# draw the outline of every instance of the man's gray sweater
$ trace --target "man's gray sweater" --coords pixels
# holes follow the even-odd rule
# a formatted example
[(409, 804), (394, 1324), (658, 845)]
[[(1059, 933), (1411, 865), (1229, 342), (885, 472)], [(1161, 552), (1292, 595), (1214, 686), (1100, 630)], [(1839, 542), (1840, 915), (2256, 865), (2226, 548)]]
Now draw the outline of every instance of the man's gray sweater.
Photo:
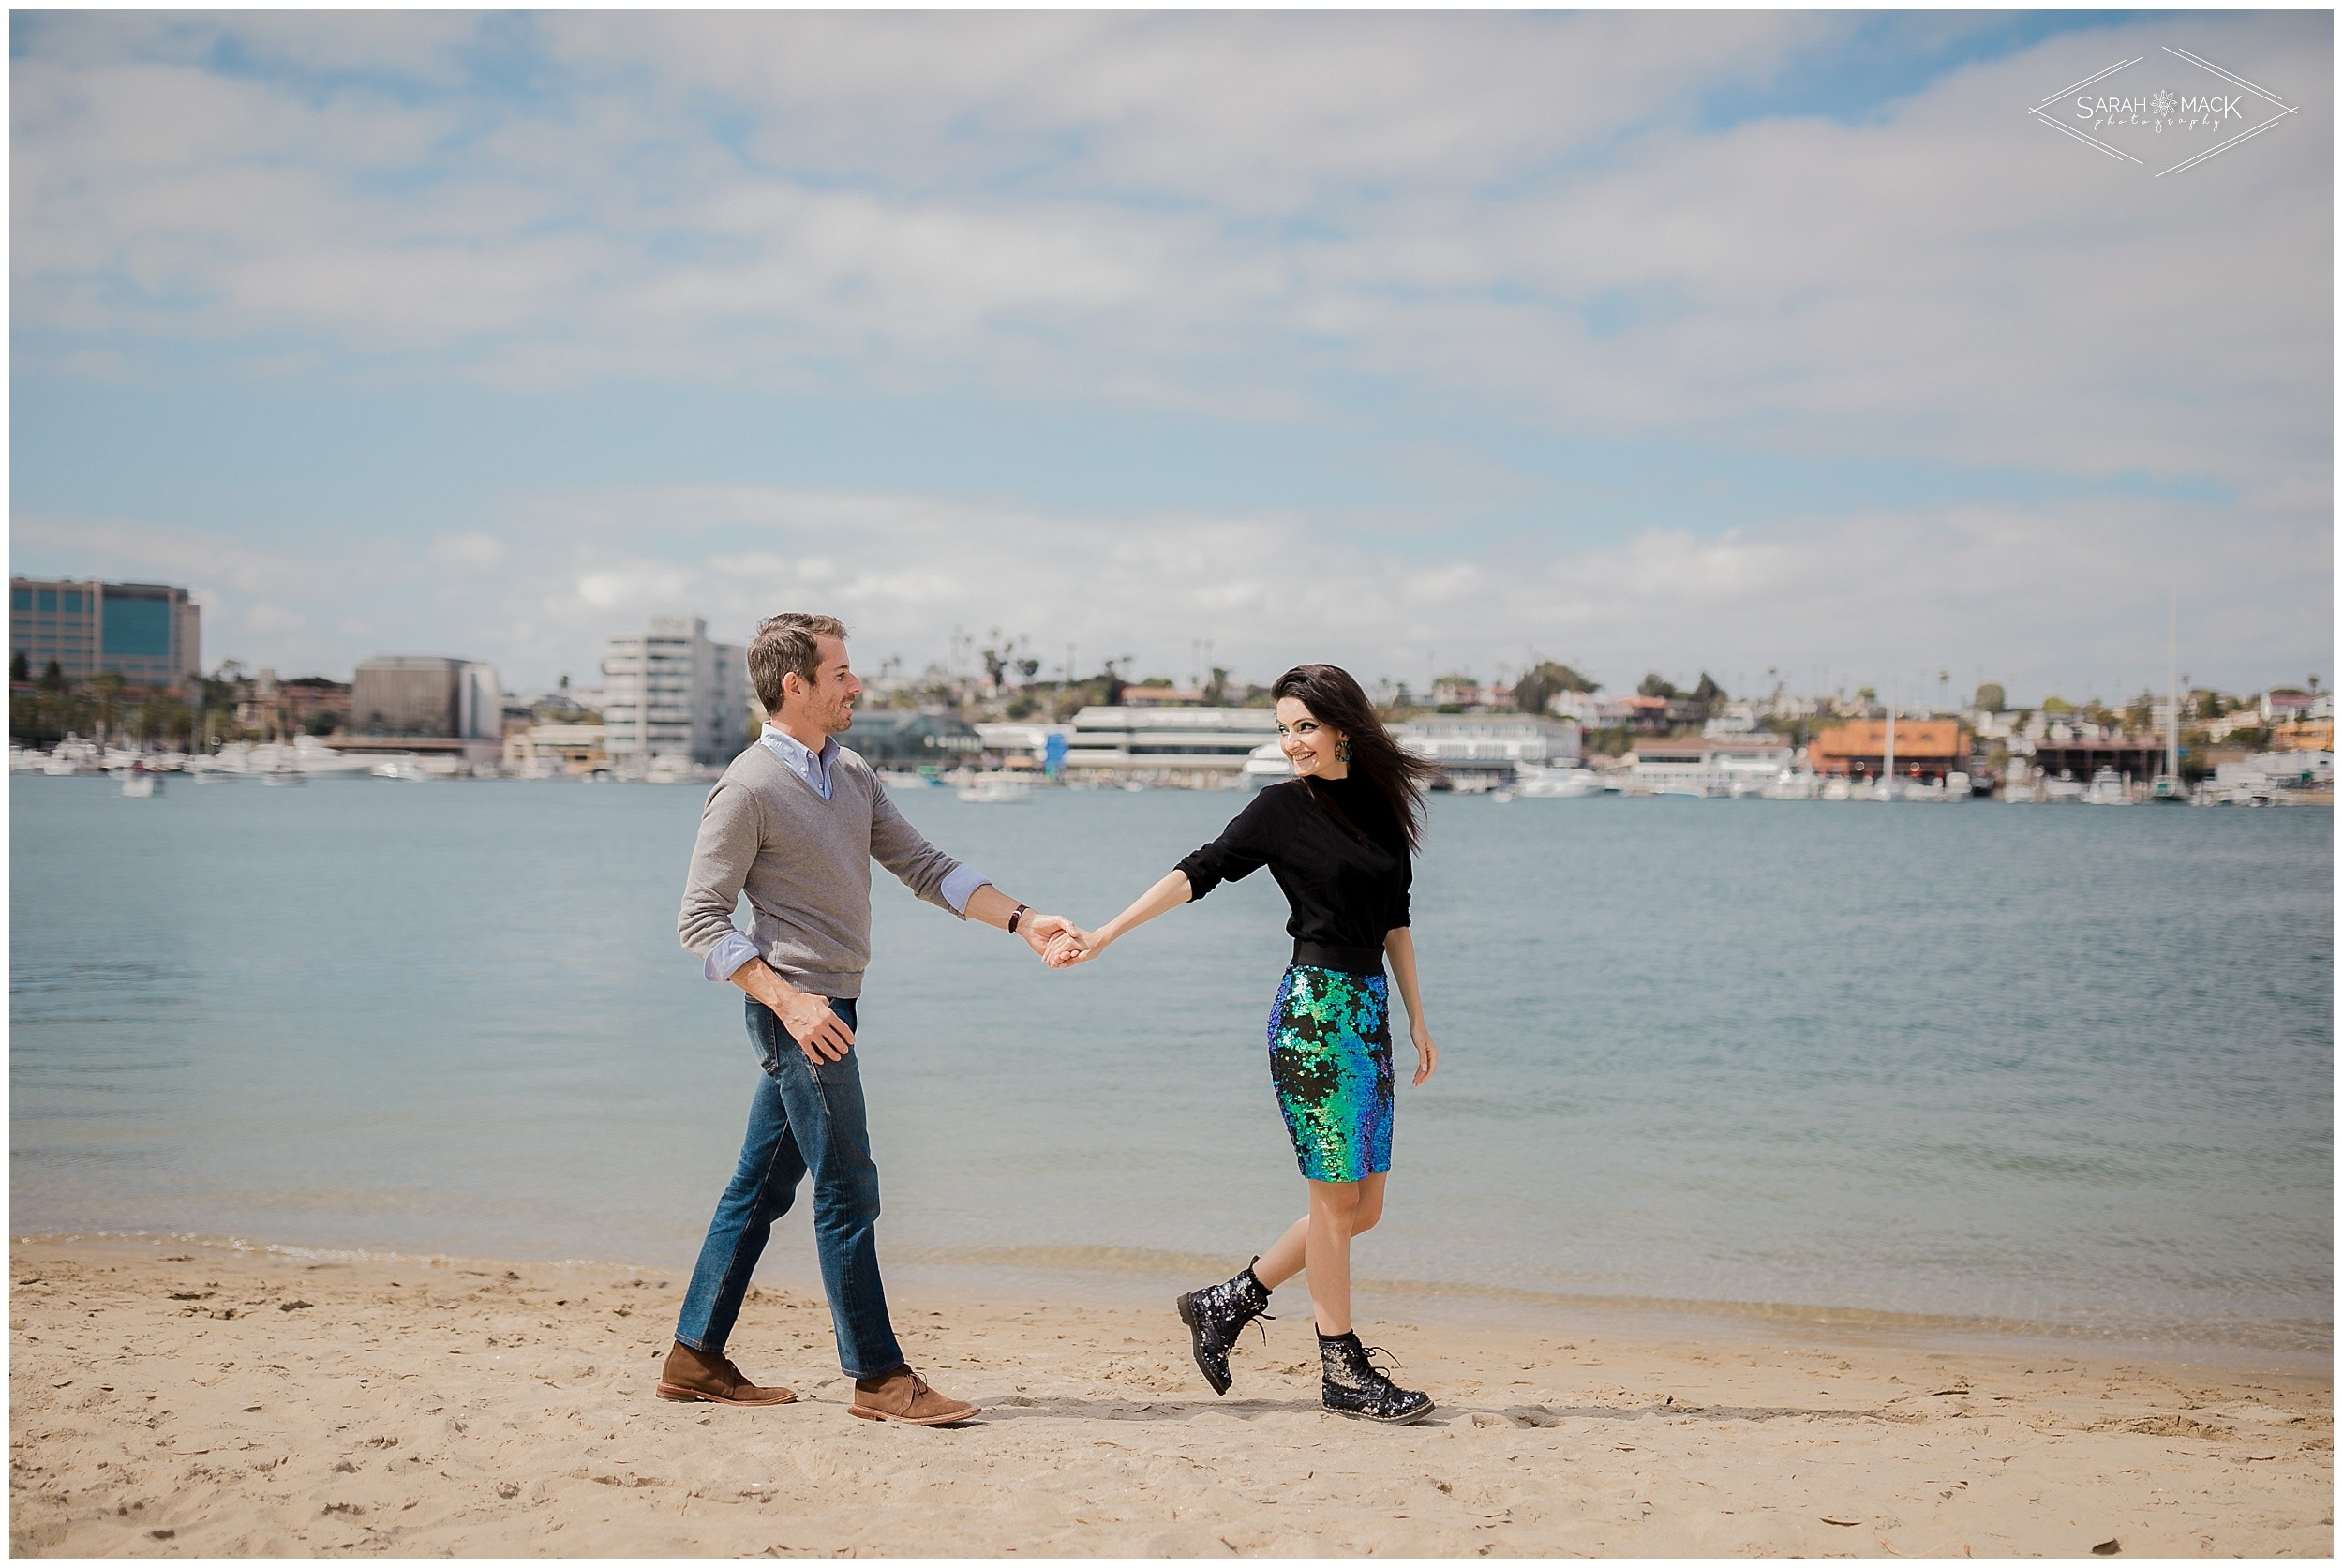
[(930, 844), (898, 811), (861, 755), (842, 748), (834, 754), (828, 801), (762, 744), (749, 746), (730, 765), (706, 801), (678, 923), (681, 944), (703, 960), (731, 932), (737, 900), (745, 889), (753, 911), (748, 934), (767, 963), (798, 989), (838, 999), (858, 998), (870, 954), (871, 862), (874, 858), (922, 900), (950, 911), (941, 888), (960, 863)]

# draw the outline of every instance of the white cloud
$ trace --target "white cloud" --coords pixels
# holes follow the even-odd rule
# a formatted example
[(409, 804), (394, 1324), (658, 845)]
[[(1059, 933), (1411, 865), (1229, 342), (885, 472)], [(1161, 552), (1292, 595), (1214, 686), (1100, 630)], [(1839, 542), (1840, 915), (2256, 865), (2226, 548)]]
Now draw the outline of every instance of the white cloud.
[[(2108, 694), (2154, 667), (2163, 585), (2181, 571), (2202, 677), (2246, 686), (2326, 664), (2332, 605), (2330, 22), (2317, 13), (2158, 16), (2073, 34), (1947, 75), (1858, 123), (1773, 115), (1716, 129), (1703, 106), (1812, 60), (1852, 24), (1830, 15), (577, 14), (528, 18), (65, 15), (27, 22), (12, 68), (12, 276), (19, 382), (130, 378), (192, 345), (235, 374), (645, 391), (671, 381), (874, 396), (945, 394), (1204, 411), (1227, 421), (1344, 423), (1384, 434), (1375, 460), (1520, 513), (1546, 491), (1485, 448), (1430, 433), (1478, 421), (1589, 440), (2098, 477), (2132, 470), (2210, 481), (2231, 502), (2127, 499), (1798, 513), (1768, 529), (1592, 538), (1574, 515), (1485, 546), (1443, 531), (1446, 520), (1306, 507), (1170, 511), (1138, 489), (1086, 515), (950, 496), (676, 485), (486, 500), (422, 545), (325, 535), (271, 545), (148, 521), (19, 515), (19, 553), (200, 586), (211, 650), (345, 670), (357, 656), (428, 646), (496, 658), (515, 682), (591, 669), (604, 635), (658, 611), (699, 611), (732, 637), (780, 604), (819, 602), (915, 665), (942, 653), (953, 626), (1003, 630), (1182, 673), (1196, 636), (1254, 677), (1308, 654), (1413, 679), (1431, 658), (1490, 669), (1534, 646), (1629, 683), (1643, 670), (1912, 664)], [(2024, 118), (2038, 93), (2175, 35), (2306, 106), (2300, 123), (2164, 182), (2112, 168)]]
[[(1556, 426), (2070, 470), (2212, 474), (2235, 483), (2326, 458), (2328, 146), (2313, 117), (2170, 182), (2130, 178), (2024, 118), (2022, 104), (2112, 51), (2151, 48), (2171, 19), (2072, 35), (1945, 77), (1865, 124), (1779, 118), (1699, 129), (1706, 95), (1758, 82), (1844, 24), (1753, 14), (1543, 16), (574, 15), (539, 19), (516, 44), (439, 18), (335, 25), (281, 18), (52, 23), (14, 65), (17, 321), (75, 340), (268, 342), (294, 334), (357, 358), (539, 384), (650, 375), (743, 384), (1085, 396), (1289, 417), (1353, 374)], [(2321, 107), (2333, 84), (2320, 18), (2233, 15), (2187, 19), (2196, 45)], [(546, 83), (527, 98), (481, 84), (462, 61), (490, 47), (522, 50)], [(209, 28), (243, 40), (273, 69), (233, 76), (212, 70), (190, 38)]]
[(592, 672), (604, 636), (668, 612), (703, 614), (720, 640), (745, 641), (757, 620), (781, 608), (820, 608), (846, 619), (864, 665), (899, 655), (913, 668), (944, 657), (954, 633), (1018, 635), (1054, 671), (1071, 642), (1085, 673), (1106, 656), (1132, 654), (1139, 673), (1189, 674), (1193, 639), (1212, 638), (1216, 660), (1257, 680), (1302, 659), (1332, 659), (1364, 676), (1423, 682), (1433, 662), (1491, 675), (1536, 651), (1567, 659), (1616, 687), (1651, 668), (1688, 681), (1707, 668), (1736, 689), (1763, 684), (1768, 665), (1798, 689), (1827, 682), (1921, 687), (1946, 667), (1956, 686), (1996, 679), (2017, 694), (2113, 694), (2141, 688), (2161, 665), (2164, 596), (2176, 575), (2183, 589), (2184, 663), (2199, 679), (2248, 689), (2326, 665), (2332, 553), (2323, 519), (2310, 515), (2248, 530), (2222, 526), (2219, 507), (2142, 500), (1869, 511), (1712, 537), (1656, 529), (1597, 546), (1543, 543), (1515, 554), (1464, 555), (1291, 513), (1060, 514), (910, 495), (797, 491), (753, 486), (676, 486), (536, 496), (501, 521), (493, 536), (457, 536), (419, 561), (397, 548), (326, 534), (263, 551), (189, 530), (51, 518), (18, 521), (19, 556), (71, 550), (101, 570), (178, 571), (205, 603), (207, 655), (343, 673), (371, 652), (432, 651), (495, 660), (512, 686)]

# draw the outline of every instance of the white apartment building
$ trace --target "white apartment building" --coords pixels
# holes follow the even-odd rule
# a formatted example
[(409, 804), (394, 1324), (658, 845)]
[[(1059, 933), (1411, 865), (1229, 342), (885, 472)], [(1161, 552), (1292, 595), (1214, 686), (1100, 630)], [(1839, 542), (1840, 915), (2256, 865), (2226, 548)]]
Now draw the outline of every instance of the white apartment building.
[(654, 617), (647, 633), (614, 635), (607, 639), (603, 673), (604, 745), (612, 765), (624, 772), (645, 768), (657, 756), (709, 766), (724, 766), (753, 739), (745, 648), (709, 641), (700, 617)]
[(1178, 778), (1242, 777), (1249, 753), (1276, 736), (1276, 717), (1270, 709), (1185, 707), (1143, 708), (1092, 706), (1080, 709), (1073, 722), (1064, 762), (1069, 770), (1096, 769), (1115, 777), (1148, 776), (1168, 780)]
[(1576, 720), (1515, 713), (1424, 714), (1394, 726), (1395, 739), (1419, 755), (1436, 763), (1453, 778), (1460, 774), (1483, 773), (1510, 778), (1519, 766), (1575, 767), (1581, 759), (1582, 728)]

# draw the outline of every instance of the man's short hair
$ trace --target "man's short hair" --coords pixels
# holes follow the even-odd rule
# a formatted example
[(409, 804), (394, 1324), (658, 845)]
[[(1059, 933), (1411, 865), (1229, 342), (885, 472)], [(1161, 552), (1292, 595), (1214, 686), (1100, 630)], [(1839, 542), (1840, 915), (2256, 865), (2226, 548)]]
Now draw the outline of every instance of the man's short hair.
[(769, 715), (778, 713), (783, 703), (784, 675), (795, 672), (811, 686), (818, 680), (820, 662), (817, 638), (826, 636), (844, 639), (848, 635), (843, 623), (832, 616), (785, 611), (762, 621), (747, 654), (750, 676), (759, 702)]

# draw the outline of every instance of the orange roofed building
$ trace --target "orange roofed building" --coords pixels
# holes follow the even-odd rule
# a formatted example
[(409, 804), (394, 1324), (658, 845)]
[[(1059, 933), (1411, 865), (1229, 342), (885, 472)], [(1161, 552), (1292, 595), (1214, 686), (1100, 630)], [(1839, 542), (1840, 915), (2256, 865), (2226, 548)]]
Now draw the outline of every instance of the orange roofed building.
[[(1898, 720), (1895, 728), (1895, 768), (1899, 776), (1939, 780), (1964, 766), (1967, 752), (1958, 720)], [(1888, 724), (1883, 721), (1854, 721), (1816, 734), (1808, 747), (1810, 767), (1818, 774), (1877, 778), (1884, 770)]]

